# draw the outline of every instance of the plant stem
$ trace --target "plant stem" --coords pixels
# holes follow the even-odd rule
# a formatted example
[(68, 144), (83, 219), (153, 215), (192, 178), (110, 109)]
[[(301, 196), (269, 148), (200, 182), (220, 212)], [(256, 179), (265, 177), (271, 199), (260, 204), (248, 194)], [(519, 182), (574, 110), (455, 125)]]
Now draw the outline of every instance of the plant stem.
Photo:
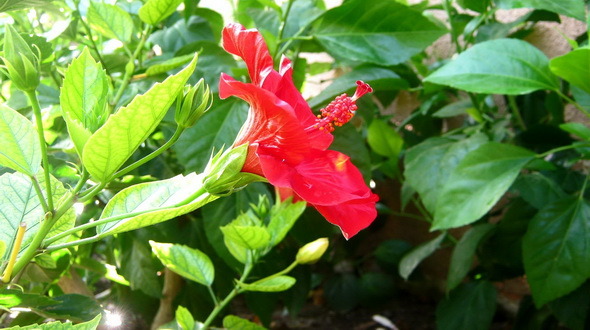
[(241, 288), (238, 284), (244, 282), (247, 278), (249, 274), (252, 269), (252, 265), (248, 262), (245, 266), (244, 271), (242, 275), (232, 290), (214, 309), (202, 325), (202, 329), (208, 329), (211, 324), (217, 316), (233, 298), (237, 295), (242, 292)]
[(97, 45), (94, 40), (93, 36), (92, 31), (81, 16), (80, 10), (79, 7), (79, 1), (75, 1), (76, 11), (78, 12), (79, 16), (79, 20), (78, 20), (82, 25), (84, 28), (88, 38), (90, 41), (92, 46), (91, 48), (93, 49), (98, 60), (101, 64), (108, 76), (109, 74), (110, 77), (110, 73), (108, 68), (105, 64), (105, 62), (102, 57), (99, 50)]
[[(568, 146), (563, 146), (552, 149), (543, 153), (539, 154), (536, 155), (537, 158), (544, 158), (549, 155), (557, 152), (567, 150), (576, 148), (581, 146), (583, 145), (566, 145)], [(590, 144), (587, 145), (590, 146)]]
[(26, 222), (21, 222), (17, 230), (17, 233), (13, 245), (9, 260), (2, 279), (2, 283), (7, 283), (10, 281), (11, 277), (14, 267), (22, 242), (26, 229)]
[(216, 296), (210, 284), (209, 286), (208, 284), (207, 288), (210, 295), (214, 304), (216, 307), (219, 306), (219, 301)]
[(134, 52), (130, 58), (126, 66), (124, 76), (115, 96), (110, 104), (112, 109), (117, 105), (130, 81), (132, 75), (135, 70), (135, 61), (138, 57), (153, 27), (149, 26), (143, 30), (141, 38)]
[(49, 209), (45, 199), (45, 197), (42, 192), (41, 188), (38, 181), (34, 176), (30, 176), (33, 186), (39, 199), (41, 205), (43, 209), (44, 213), (48, 213)]
[(462, 52), (462, 48), (455, 33), (455, 31), (453, 23), (453, 17), (455, 16), (451, 11), (452, 5), (450, 0), (447, 0), (443, 1), (443, 6), (447, 14), (449, 20), (450, 30), (452, 41), (455, 45), (457, 54)]
[(172, 146), (179, 138), (185, 129), (185, 128), (178, 125), (172, 137), (163, 145), (156, 150), (151, 153), (143, 158), (128, 166), (112, 175), (107, 181), (112, 181), (112, 180), (124, 175), (153, 159)]
[(84, 191), (78, 198), (79, 202), (85, 202), (89, 200), (101, 191), (106, 185), (106, 183), (100, 183)]
[(523, 131), (526, 130), (526, 126), (524, 121), (520, 113), (520, 111), (516, 102), (515, 97), (514, 95), (507, 95), (510, 107), (515, 118), (518, 124)]
[(36, 123), (39, 142), (40, 144), (42, 157), (43, 171), (45, 180), (45, 184), (47, 197), (47, 204), (49, 213), (54, 211), (53, 198), (51, 187), (50, 175), (49, 170), (49, 164), (47, 150), (47, 146), (44, 135), (44, 130), (43, 126), (40, 106), (37, 98), (35, 90), (27, 91), (26, 94), (32, 106)]
[(277, 39), (280, 40), (283, 38), (284, 32), (289, 14), (293, 4), (293, 0), (288, 0), (287, 7), (283, 16), (282, 19), (281, 25), (278, 34)]
[(590, 117), (590, 112), (574, 100), (569, 97), (565, 94), (561, 92), (562, 91), (556, 89), (555, 92), (562, 98), (573, 105), (579, 110), (587, 116)]

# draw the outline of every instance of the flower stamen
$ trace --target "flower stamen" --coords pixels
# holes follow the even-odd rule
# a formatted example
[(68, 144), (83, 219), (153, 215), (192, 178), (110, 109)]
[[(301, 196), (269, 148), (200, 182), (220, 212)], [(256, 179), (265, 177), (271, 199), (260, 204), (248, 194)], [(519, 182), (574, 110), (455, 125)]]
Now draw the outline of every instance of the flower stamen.
[(366, 83), (359, 80), (357, 83), (357, 88), (353, 96), (349, 97), (346, 93), (342, 94), (324, 108), (320, 110), (321, 114), (317, 116), (318, 118), (314, 127), (320, 130), (324, 130), (327, 132), (334, 132), (335, 126), (339, 127), (350, 121), (358, 108), (355, 102), (364, 95), (373, 91), (373, 89)]

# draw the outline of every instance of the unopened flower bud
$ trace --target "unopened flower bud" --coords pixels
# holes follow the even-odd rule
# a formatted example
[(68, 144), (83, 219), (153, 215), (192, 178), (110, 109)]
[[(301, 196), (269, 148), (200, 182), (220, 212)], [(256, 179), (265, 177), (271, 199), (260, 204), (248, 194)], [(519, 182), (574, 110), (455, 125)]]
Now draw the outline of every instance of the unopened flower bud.
[(209, 87), (201, 77), (195, 86), (186, 88), (179, 106), (176, 107), (175, 120), (178, 125), (185, 127), (192, 127), (197, 121), (212, 105), (212, 94)]
[(321, 238), (309, 243), (300, 248), (296, 256), (296, 262), (299, 264), (311, 264), (316, 262), (320, 259), (327, 249), (329, 244), (328, 238)]
[(205, 169), (203, 182), (205, 190), (212, 194), (220, 194), (234, 191), (243, 187), (250, 183), (263, 180), (260, 176), (253, 174), (241, 171), (245, 161), (248, 150), (248, 145), (244, 144), (226, 151), (222, 153), (221, 151), (212, 157)]
[(26, 92), (35, 90), (38, 86), (40, 81), (39, 66), (39, 56), (34, 54), (33, 50), (25, 41), (10, 25), (6, 25), (5, 29), (4, 48), (3, 46), (4, 56), (2, 59), (4, 63), (4, 69), (14, 85), (19, 89)]

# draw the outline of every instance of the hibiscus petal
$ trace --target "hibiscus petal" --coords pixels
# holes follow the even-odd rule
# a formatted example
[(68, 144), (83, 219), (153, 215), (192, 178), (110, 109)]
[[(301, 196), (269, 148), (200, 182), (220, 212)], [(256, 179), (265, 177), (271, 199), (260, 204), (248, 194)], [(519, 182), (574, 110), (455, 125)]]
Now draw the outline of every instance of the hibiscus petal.
[[(289, 105), (278, 98), (272, 93), (254, 85), (237, 81), (222, 73), (219, 87), (220, 97), (225, 98), (231, 96), (239, 97), (250, 104), (250, 108), (247, 119), (234, 143), (237, 146), (245, 143), (249, 143), (265, 153), (291, 164), (300, 163), (309, 151), (309, 141), (307, 137)], [(248, 154), (248, 158), (256, 156)]]
[(378, 199), (377, 195), (372, 194), (370, 197), (363, 199), (356, 199), (342, 204), (329, 206), (317, 205), (312, 204), (329, 222), (339, 227), (346, 239), (350, 239), (361, 230), (369, 226), (377, 216), (377, 213), (375, 205)]
[(261, 87), (266, 77), (273, 71), (273, 60), (270, 54), (264, 39), (258, 31), (254, 29), (245, 29), (242, 25), (235, 23), (229, 23), (223, 30), (223, 48), (228, 52), (242, 58), (246, 64), (252, 83)]

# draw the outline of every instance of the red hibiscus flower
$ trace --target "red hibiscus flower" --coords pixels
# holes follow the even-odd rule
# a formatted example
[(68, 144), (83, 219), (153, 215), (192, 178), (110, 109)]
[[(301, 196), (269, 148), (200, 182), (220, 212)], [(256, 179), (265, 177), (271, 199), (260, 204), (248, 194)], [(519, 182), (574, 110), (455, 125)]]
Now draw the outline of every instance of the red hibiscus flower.
[(247, 158), (242, 171), (263, 176), (277, 188), (282, 198), (293, 196), (295, 200), (304, 200), (314, 207), (330, 222), (340, 227), (345, 238), (350, 238), (369, 225), (377, 215), (375, 206), (379, 198), (367, 187), (361, 174), (345, 154), (327, 149), (333, 140), (332, 132), (335, 126), (341, 126), (353, 116), (356, 109), (355, 101), (364, 94), (373, 91), (369, 85), (359, 81), (356, 93), (351, 98), (343, 94), (325, 108), (320, 116), (315, 116), (293, 83), (291, 62), (283, 56), (278, 72), (273, 67), (273, 62), (263, 38), (257, 30), (247, 30), (239, 24), (230, 24), (223, 29), (223, 46), (226, 51), (242, 58), (246, 63), (251, 83), (240, 82), (225, 74), (221, 75), (219, 93), (221, 98), (236, 96), (251, 104), (248, 117), (233, 146), (249, 143)]

